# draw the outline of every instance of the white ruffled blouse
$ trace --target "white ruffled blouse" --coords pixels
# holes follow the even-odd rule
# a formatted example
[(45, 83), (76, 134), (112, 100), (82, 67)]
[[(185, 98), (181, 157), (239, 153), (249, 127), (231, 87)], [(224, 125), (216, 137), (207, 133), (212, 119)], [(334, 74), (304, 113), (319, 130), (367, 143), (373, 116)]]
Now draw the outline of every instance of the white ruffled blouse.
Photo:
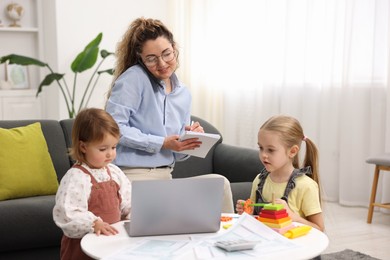
[[(100, 218), (88, 210), (88, 201), (90, 196), (92, 184), (91, 177), (77, 168), (70, 168), (62, 179), (58, 190), (56, 194), (56, 203), (53, 210), (53, 217), (54, 221), (63, 231), (65, 235), (71, 238), (82, 238), (85, 234), (94, 232), (93, 226), (93, 222)], [(108, 165), (113, 180), (118, 183), (120, 188), (119, 192), (122, 200), (120, 207), (121, 213), (123, 219), (129, 219), (131, 206), (131, 183), (121, 169), (112, 163)], [(81, 165), (88, 170), (96, 180), (98, 182), (108, 181), (110, 178), (105, 168), (97, 169), (91, 169), (85, 164)]]

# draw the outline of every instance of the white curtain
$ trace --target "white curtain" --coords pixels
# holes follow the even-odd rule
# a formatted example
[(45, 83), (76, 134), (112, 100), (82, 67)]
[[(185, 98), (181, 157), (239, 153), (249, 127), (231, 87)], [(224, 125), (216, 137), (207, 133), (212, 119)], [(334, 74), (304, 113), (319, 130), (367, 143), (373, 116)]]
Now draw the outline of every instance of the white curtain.
[[(189, 1), (172, 0), (171, 4), (173, 29), (180, 48), (180, 67), (178, 72), (181, 79), (191, 90), (193, 97), (193, 113), (209, 121), (220, 130), (226, 143), (242, 146), (257, 148), (257, 132), (261, 124), (269, 117), (276, 114), (288, 114), (300, 119), (306, 135), (316, 143), (320, 152), (320, 177), (325, 199), (353, 206), (368, 206), (374, 167), (365, 163), (366, 157), (390, 151), (390, 119), (389, 52), (390, 20), (388, 0), (198, 0)], [(377, 201), (390, 201), (390, 173), (384, 173), (381, 178)]]

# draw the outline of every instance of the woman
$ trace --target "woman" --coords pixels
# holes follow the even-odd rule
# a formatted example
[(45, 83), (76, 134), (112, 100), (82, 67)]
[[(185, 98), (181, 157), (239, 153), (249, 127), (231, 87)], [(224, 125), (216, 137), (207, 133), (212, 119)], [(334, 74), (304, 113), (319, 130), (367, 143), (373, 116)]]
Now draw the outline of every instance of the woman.
[[(114, 82), (109, 93), (106, 109), (118, 123), (121, 131), (121, 137), (117, 149), (117, 157), (115, 162), (123, 170), (130, 180), (151, 179), (171, 179), (175, 161), (185, 160), (188, 156), (179, 152), (185, 150), (198, 148), (201, 144), (196, 138), (179, 141), (179, 136), (186, 130), (203, 132), (203, 127), (197, 122), (190, 124), (191, 94), (185, 86), (180, 82), (175, 73), (178, 66), (178, 59), (179, 53), (173, 35), (161, 21), (152, 19), (139, 18), (132, 22), (122, 40), (118, 44), (116, 53), (117, 61), (114, 77)], [(233, 204), (229, 181), (225, 177), (225, 197), (223, 211), (228, 212), (233, 212)], [(216, 176), (212, 174), (206, 176), (211, 177)]]

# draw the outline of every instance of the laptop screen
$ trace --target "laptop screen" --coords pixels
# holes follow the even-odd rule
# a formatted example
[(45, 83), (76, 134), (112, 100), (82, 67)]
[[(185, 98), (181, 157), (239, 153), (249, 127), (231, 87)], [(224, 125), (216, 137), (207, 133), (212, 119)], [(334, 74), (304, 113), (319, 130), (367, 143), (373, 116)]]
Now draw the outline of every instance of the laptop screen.
[(214, 232), (220, 230), (220, 222), (222, 203), (224, 182), (223, 178), (199, 178), (189, 178), (166, 180), (156, 180), (132, 181), (132, 203), (130, 224), (126, 227), (130, 236), (144, 236), (199, 233)]

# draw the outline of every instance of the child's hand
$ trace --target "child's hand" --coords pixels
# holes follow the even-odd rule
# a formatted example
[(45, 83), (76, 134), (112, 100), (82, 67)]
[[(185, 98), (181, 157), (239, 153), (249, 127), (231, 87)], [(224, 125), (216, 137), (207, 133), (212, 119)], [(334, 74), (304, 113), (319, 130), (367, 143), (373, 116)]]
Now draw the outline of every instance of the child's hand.
[(115, 235), (119, 233), (118, 230), (108, 224), (109, 223), (103, 222), (104, 221), (97, 219), (94, 223), (93, 229), (94, 227), (94, 233), (95, 233), (99, 236), (100, 234), (107, 235)]
[(236, 210), (238, 214), (243, 214), (241, 213), (246, 212), (248, 214), (252, 215), (254, 211), (253, 205), (252, 205), (253, 203), (251, 199), (247, 199), (246, 201), (242, 200), (238, 200), (236, 206)]
[(279, 204), (283, 204), (285, 209), (286, 209), (289, 216), (293, 222), (297, 222), (302, 223), (302, 224), (311, 226), (321, 231), (324, 231), (324, 224), (322, 216), (322, 213), (315, 214), (310, 216), (305, 217), (307, 218), (302, 218), (299, 214), (292, 211), (289, 207), (285, 200), (279, 199), (275, 199), (275, 203)]
[(237, 214), (241, 214), (240, 215), (244, 212), (244, 206), (243, 206), (245, 202), (244, 200), (237, 200), (236, 209)]
[(293, 221), (297, 221), (296, 216), (297, 216), (289, 207), (286, 201), (282, 199), (278, 198), (279, 199), (275, 199), (275, 203), (278, 204), (283, 204), (284, 208), (286, 209), (289, 216), (292, 220)]

